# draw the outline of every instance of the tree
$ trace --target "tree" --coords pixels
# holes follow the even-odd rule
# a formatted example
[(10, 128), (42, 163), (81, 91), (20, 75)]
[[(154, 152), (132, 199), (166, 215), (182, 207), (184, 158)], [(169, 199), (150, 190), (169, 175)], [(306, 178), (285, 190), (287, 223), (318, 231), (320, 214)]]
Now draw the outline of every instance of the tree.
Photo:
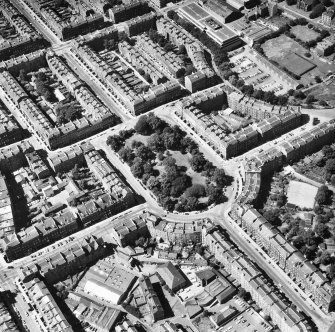
[(133, 165), (131, 167), (131, 171), (135, 177), (141, 178), (143, 176), (144, 172), (143, 165), (143, 161), (138, 158), (135, 158)]
[(118, 135), (113, 135), (115, 136), (109, 136), (106, 141), (107, 145), (109, 145), (113, 151), (119, 151), (123, 145), (123, 143)]
[(170, 9), (167, 13), (167, 17), (171, 19), (173, 19), (174, 15), (175, 15), (175, 11), (171, 10)]
[[(325, 168), (327, 172), (334, 173), (335, 173), (335, 159), (328, 159), (326, 162)], [(330, 147), (331, 151), (330, 153), (333, 153), (333, 151)]]
[(302, 248), (305, 244), (305, 242), (302, 236), (300, 236), (296, 237), (293, 241), (293, 245), (298, 249)]
[(147, 121), (150, 126), (153, 132), (154, 131), (158, 133), (161, 133), (165, 127), (166, 128), (168, 126), (166, 122), (160, 118), (155, 115), (151, 113), (147, 117)]
[(187, 197), (198, 197), (196, 198), (202, 197), (206, 195), (206, 191), (204, 186), (200, 184), (194, 184), (194, 185), (186, 190), (185, 195)]
[(168, 127), (164, 128), (162, 135), (163, 142), (166, 149), (176, 150), (180, 150), (181, 146), (180, 143), (185, 134), (179, 127), (175, 125), (176, 126), (170, 127)]
[(135, 245), (138, 246), (143, 247), (146, 241), (146, 239), (142, 236), (140, 237), (135, 241)]
[(308, 95), (306, 99), (306, 103), (310, 105), (311, 104), (313, 103), (315, 99), (313, 95), (309, 94), (311, 95)]
[(208, 205), (214, 204), (218, 204), (222, 202), (225, 197), (222, 192), (222, 189), (220, 189), (212, 185), (210, 185), (206, 188), (206, 192), (208, 197)]
[(330, 197), (330, 193), (327, 186), (321, 186), (318, 190), (317, 194), (315, 198), (316, 202), (319, 204), (326, 204)]
[(325, 265), (329, 265), (331, 262), (331, 254), (327, 251), (323, 251), (320, 257), (320, 260), (321, 264)]
[(326, 9), (325, 6), (320, 3), (316, 5), (312, 10), (312, 11), (309, 16), (312, 20), (313, 19), (320, 16)]
[[(80, 108), (76, 107), (76, 105), (72, 103), (65, 104), (59, 103), (56, 108), (55, 110), (57, 117), (57, 122), (62, 123), (66, 123), (74, 120), (80, 118), (81, 114), (81, 112)], [(47, 99), (48, 95), (46, 92), (46, 97)]]
[(201, 172), (203, 169), (204, 164), (205, 166), (206, 160), (202, 153), (198, 153), (191, 158), (190, 163), (190, 164), (192, 168), (195, 172)]
[(182, 139), (180, 143), (181, 143), (182, 150), (184, 150), (189, 153), (193, 150), (198, 148), (198, 146), (196, 142), (191, 138), (187, 136), (183, 138)]
[(176, 178), (172, 181), (170, 195), (174, 197), (178, 197), (182, 195), (188, 186), (189, 187), (191, 184), (191, 178), (185, 174)]
[(213, 180), (219, 188), (221, 188), (225, 187), (231, 183), (232, 181), (231, 177), (230, 177), (226, 175), (224, 170), (222, 169), (216, 169), (214, 173)]
[(140, 158), (144, 161), (146, 161), (154, 159), (155, 155), (150, 148), (144, 145), (142, 145), (136, 149), (135, 152), (135, 156)]
[(152, 130), (149, 124), (148, 125), (147, 117), (146, 115), (142, 115), (138, 120), (134, 128), (136, 132), (142, 135), (146, 135), (146, 136), (151, 134)]
[(173, 51), (174, 47), (175, 46), (171, 43), (169, 41), (166, 45), (165, 43), (164, 50), (166, 52), (168, 52)]
[(137, 69), (138, 73), (142, 76), (146, 73), (145, 72), (142, 68), (138, 68), (140, 69)]
[(45, 82), (47, 78), (45, 73), (40, 71), (41, 72), (38, 72), (36, 79), (41, 82)]
[(272, 225), (279, 226), (281, 225), (281, 219), (280, 221), (279, 216), (280, 212), (279, 209), (275, 209), (273, 210), (268, 210), (263, 213), (264, 218), (268, 220)]
[(167, 167), (175, 166), (176, 164), (176, 159), (170, 156), (166, 157), (163, 161), (162, 164)]
[(184, 45), (179, 45), (178, 52), (178, 54), (186, 54), (187, 53), (186, 48)]
[(320, 223), (318, 224), (317, 224), (314, 230), (315, 230), (315, 233), (323, 239), (330, 237), (328, 236), (330, 235), (328, 226), (324, 224)]
[(128, 147), (121, 147), (123, 148), (119, 149), (118, 153), (121, 159), (127, 163), (127, 164), (131, 164), (135, 157), (135, 156), (132, 150)]
[(296, 90), (293, 94), (294, 97), (300, 99), (304, 99), (306, 97), (304, 93), (300, 90)]
[(180, 78), (184, 76), (186, 71), (185, 68), (181, 67), (183, 68), (179, 68), (176, 73), (176, 78)]
[(151, 190), (159, 190), (160, 188), (160, 182), (158, 178), (154, 176), (150, 176), (150, 177), (147, 182), (147, 187)]
[(147, 143), (153, 151), (158, 152), (162, 151), (161, 152), (165, 150), (164, 144), (162, 138), (159, 134), (155, 133), (148, 138), (148, 139)]
[(245, 299), (246, 295), (247, 297), (247, 292), (244, 288), (240, 287), (242, 288), (239, 288), (237, 295), (238, 296), (243, 299)]
[(21, 69), (19, 73), (19, 80), (23, 81), (27, 81), (28, 78), (26, 73), (25, 69)]

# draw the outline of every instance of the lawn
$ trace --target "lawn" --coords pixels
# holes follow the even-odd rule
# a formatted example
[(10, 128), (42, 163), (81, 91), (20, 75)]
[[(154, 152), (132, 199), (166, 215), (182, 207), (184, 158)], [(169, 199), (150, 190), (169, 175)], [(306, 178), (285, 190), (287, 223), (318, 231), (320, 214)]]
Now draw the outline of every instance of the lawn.
[(269, 40), (265, 42), (262, 46), (265, 54), (269, 59), (277, 61), (281, 65), (285, 66), (285, 61), (288, 55), (296, 53), (302, 55), (308, 51), (298, 43), (285, 35), (280, 35), (280, 36)]
[(315, 68), (315, 64), (302, 56), (308, 51), (297, 42), (290, 38), (285, 35), (280, 36), (267, 41), (262, 45), (263, 50), (265, 54), (270, 60), (274, 60), (281, 66), (286, 68), (293, 73), (300, 76), (311, 70)]
[(299, 25), (298, 25), (291, 28), (291, 32), (299, 39), (304, 42), (308, 42), (314, 40), (321, 35), (317, 32), (311, 29), (310, 30), (307, 26)]
[(309, 184), (297, 181), (290, 181), (288, 189), (287, 196), (288, 203), (295, 205), (301, 208), (312, 209), (313, 209), (315, 202), (315, 198), (318, 191), (318, 188)]
[(319, 85), (313, 89), (308, 92), (315, 96), (315, 98), (319, 100), (323, 100), (327, 102), (330, 106), (335, 107), (335, 81), (334, 83), (328, 84), (323, 84)]

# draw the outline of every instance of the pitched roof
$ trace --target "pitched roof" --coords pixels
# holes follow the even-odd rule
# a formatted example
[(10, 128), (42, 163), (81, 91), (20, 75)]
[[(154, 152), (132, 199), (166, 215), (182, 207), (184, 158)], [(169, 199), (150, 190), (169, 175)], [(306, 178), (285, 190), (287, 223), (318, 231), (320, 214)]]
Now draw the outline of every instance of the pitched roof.
[(157, 271), (160, 275), (165, 281), (167, 285), (171, 290), (182, 287), (186, 281), (185, 279), (175, 266), (170, 262), (167, 262), (158, 267)]

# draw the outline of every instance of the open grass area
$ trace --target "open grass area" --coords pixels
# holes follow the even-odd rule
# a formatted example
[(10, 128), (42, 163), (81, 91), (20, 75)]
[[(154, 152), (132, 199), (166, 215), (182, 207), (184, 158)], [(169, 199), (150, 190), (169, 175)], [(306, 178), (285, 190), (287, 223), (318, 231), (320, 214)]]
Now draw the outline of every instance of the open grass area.
[(331, 107), (335, 107), (335, 80), (333, 83), (327, 84), (323, 83), (310, 90), (309, 89), (309, 93), (313, 95), (317, 100), (323, 100), (327, 102)]
[(333, 70), (334, 70), (335, 65), (326, 63), (313, 54), (308, 58), (304, 55), (310, 52), (294, 40), (284, 35), (279, 35), (281, 36), (266, 41), (262, 46), (264, 53), (268, 59), (272, 60), (278, 63), (279, 66), (287, 68), (292, 73), (301, 76), (300, 82), (306, 86), (314, 82), (316, 76), (322, 77)]
[(308, 42), (314, 40), (321, 35), (317, 32), (313, 30), (308, 28), (308, 27), (309, 26), (297, 25), (291, 28), (291, 32), (299, 39), (304, 42)]
[(284, 65), (286, 57), (290, 54), (294, 53), (303, 55), (307, 50), (304, 48), (297, 42), (290, 38), (285, 35), (280, 35), (280, 36), (269, 40), (265, 42), (262, 46), (265, 54), (269, 59), (277, 61), (280, 64)]

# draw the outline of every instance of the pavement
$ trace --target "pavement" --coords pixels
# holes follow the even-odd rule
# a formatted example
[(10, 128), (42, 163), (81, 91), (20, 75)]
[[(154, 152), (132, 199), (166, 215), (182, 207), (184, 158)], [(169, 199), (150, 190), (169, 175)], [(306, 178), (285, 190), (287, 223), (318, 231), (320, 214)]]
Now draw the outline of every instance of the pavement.
[[(32, 261), (36, 263), (43, 261), (57, 250), (63, 250), (73, 243), (91, 235), (98, 237), (108, 235), (110, 228), (114, 226), (112, 221), (125, 216), (131, 218), (145, 209), (151, 210), (158, 214), (165, 215), (169, 221), (189, 222), (199, 218), (210, 218), (224, 227), (241, 250), (272, 278), (276, 283), (294, 303), (313, 319), (321, 331), (326, 331), (330, 325), (332, 318), (324, 314), (286, 274), (248, 235), (243, 232), (229, 215), (230, 208), (234, 201), (237, 191), (241, 189), (236, 179), (231, 187), (228, 201), (209, 210), (198, 213), (182, 214), (176, 214), (168, 213), (161, 208), (154, 197), (131, 172), (130, 168), (121, 161), (118, 157), (106, 144), (106, 140), (109, 135), (128, 125), (132, 127), (136, 120), (124, 106), (117, 97), (88, 67), (71, 49), (71, 42), (62, 42), (47, 26), (39, 16), (22, 0), (11, 0), (21, 10), (40, 33), (54, 45), (52, 47), (56, 53), (65, 57), (71, 68), (81, 79), (85, 81), (97, 96), (116, 114), (121, 118), (124, 123), (93, 136), (89, 139), (97, 149), (103, 149), (106, 155), (116, 169), (123, 175), (130, 186), (137, 194), (143, 197), (146, 203), (139, 205), (90, 227), (82, 230), (27, 256), (8, 264), (4, 260), (0, 260), (0, 281), (2, 289), (15, 289), (13, 282), (19, 269)], [(215, 164), (224, 168), (227, 173), (237, 178), (237, 167), (239, 160), (256, 152), (260, 147), (255, 148), (244, 155), (228, 161), (222, 159), (196, 134), (176, 116), (169, 106), (165, 105), (154, 110), (169, 122), (177, 122), (199, 145), (205, 156)], [(303, 109), (302, 113), (325, 120), (335, 118), (335, 109), (320, 110), (308, 109)], [(5, 104), (14, 110), (14, 114), (21, 125), (34, 133), (34, 128), (28, 125), (20, 113), (12, 102), (4, 98)], [(52, 154), (45, 145), (34, 138), (34, 146), (39, 144)], [(176, 7), (174, 4), (161, 11), (163, 14)], [(293, 11), (284, 5), (278, 5), (288, 11)], [(193, 0), (186, 0), (184, 4), (193, 2)], [(0, 88), (0, 97), (4, 92)], [(286, 139), (284, 134), (280, 139)], [(28, 325), (32, 323), (25, 319)], [(18, 300), (18, 307), (22, 304)], [(295, 12), (297, 16), (303, 16)]]

